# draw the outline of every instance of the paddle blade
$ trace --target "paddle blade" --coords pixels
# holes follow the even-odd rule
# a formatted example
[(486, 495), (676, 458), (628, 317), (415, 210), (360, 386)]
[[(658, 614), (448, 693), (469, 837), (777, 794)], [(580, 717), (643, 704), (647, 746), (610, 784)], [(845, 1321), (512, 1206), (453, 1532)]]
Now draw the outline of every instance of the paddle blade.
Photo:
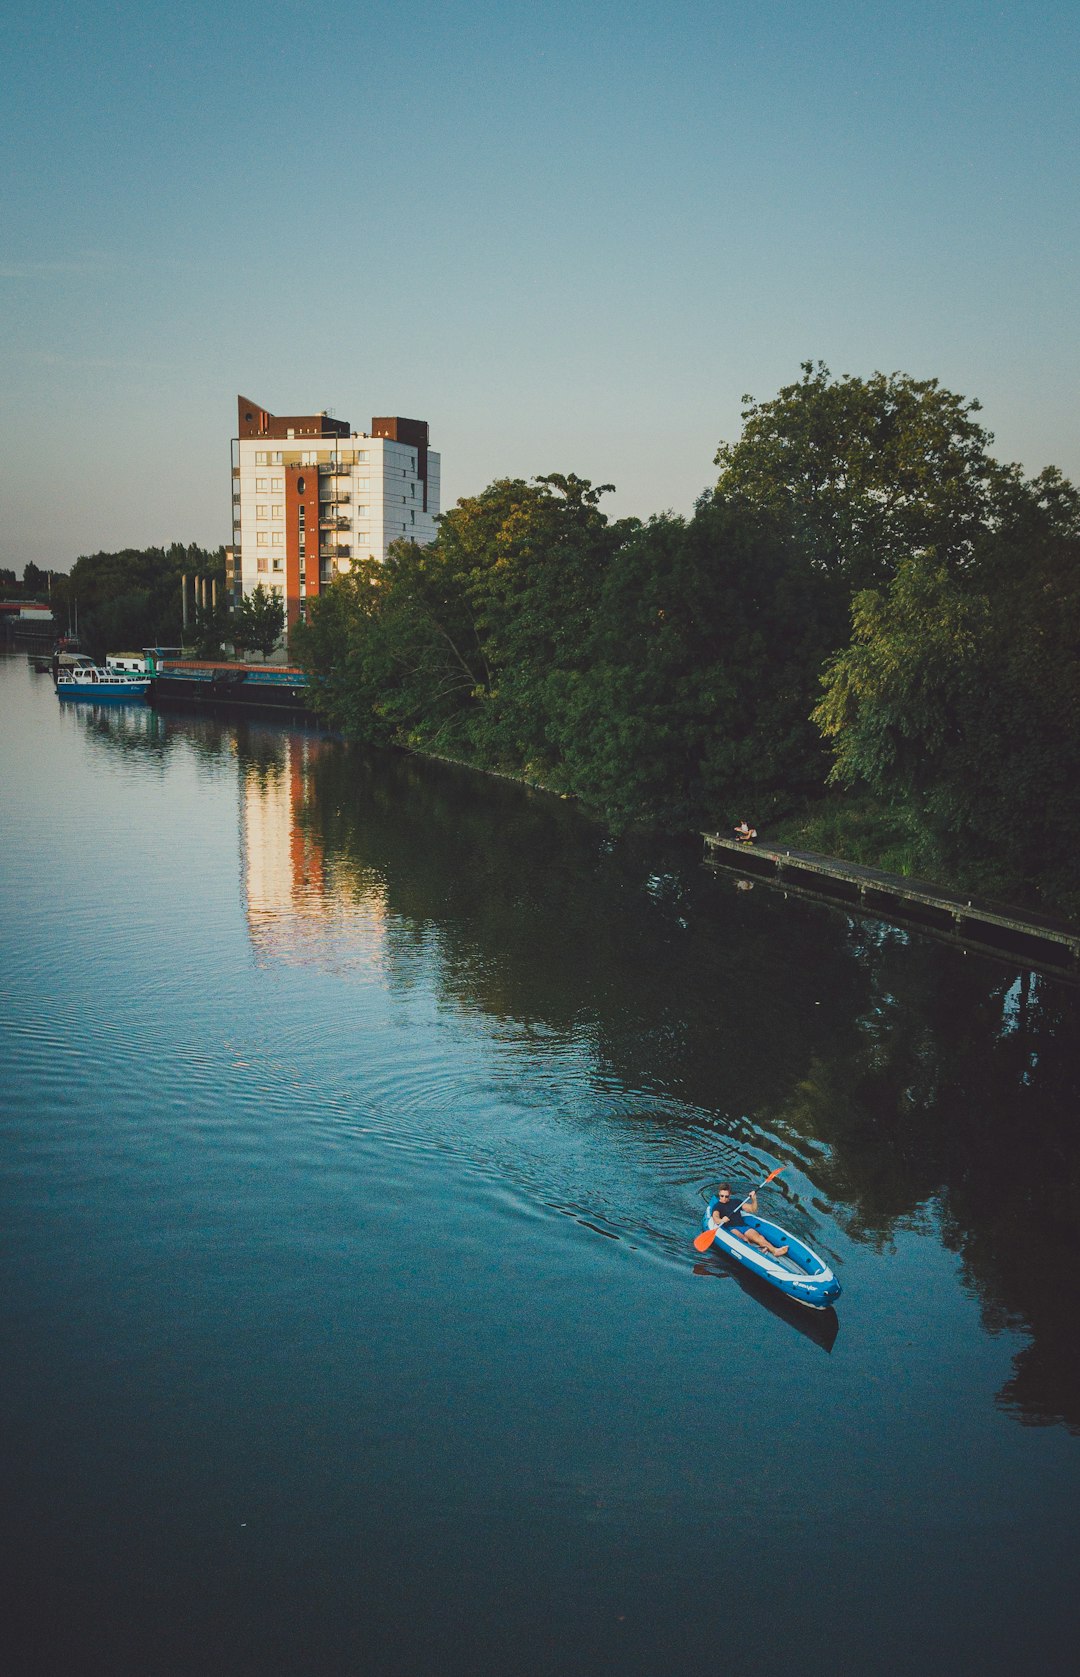
[(712, 1243), (715, 1238), (717, 1232), (715, 1228), (710, 1228), (702, 1231), (696, 1236), (693, 1243), (696, 1250), (703, 1253)]
[(781, 1166), (770, 1173), (764, 1180), (761, 1186), (765, 1186), (781, 1174), (786, 1167)]

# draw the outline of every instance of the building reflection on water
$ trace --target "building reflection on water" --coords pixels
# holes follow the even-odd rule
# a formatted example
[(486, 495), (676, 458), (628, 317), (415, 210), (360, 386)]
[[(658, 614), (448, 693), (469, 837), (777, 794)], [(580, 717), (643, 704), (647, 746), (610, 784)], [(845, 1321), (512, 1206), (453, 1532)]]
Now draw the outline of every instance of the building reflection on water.
[(386, 936), (387, 882), (377, 871), (359, 866), (340, 855), (330, 858), (313, 810), (315, 763), (332, 744), (321, 736), (276, 732), (259, 740), (259, 750), (241, 752), (241, 851), (244, 906), (252, 945), (260, 959), (334, 970), (381, 969)]

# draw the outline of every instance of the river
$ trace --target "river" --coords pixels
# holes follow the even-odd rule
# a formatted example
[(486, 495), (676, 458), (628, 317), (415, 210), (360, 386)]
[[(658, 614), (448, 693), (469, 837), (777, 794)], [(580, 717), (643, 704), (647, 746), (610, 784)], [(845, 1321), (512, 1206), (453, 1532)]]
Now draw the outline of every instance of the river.
[[(697, 846), (611, 838), (564, 801), (434, 762), (356, 751), (314, 730), (58, 701), (48, 678), (14, 655), (0, 659), (0, 1262), (3, 1286), (0, 1670), (8, 1677), (414, 1677), (651, 1677), (746, 1663), (808, 1674), (1071, 1672), (1080, 1625), (1080, 1394), (1074, 1229), (1080, 1209), (1080, 988), (703, 867)], [(691, 1246), (706, 1195), (721, 1176), (747, 1188), (783, 1162), (767, 1206), (829, 1259), (844, 1288), (834, 1317), (783, 1309)]]

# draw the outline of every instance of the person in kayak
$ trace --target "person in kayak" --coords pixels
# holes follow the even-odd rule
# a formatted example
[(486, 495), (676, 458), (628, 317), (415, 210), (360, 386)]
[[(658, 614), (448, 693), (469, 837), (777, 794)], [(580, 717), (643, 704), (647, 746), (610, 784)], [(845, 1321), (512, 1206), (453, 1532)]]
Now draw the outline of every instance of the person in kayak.
[(730, 1182), (719, 1183), (716, 1194), (710, 1204), (710, 1222), (713, 1227), (726, 1227), (730, 1233), (776, 1257), (784, 1256), (788, 1250), (787, 1245), (775, 1246), (758, 1230), (745, 1224), (742, 1215), (746, 1210), (756, 1215), (758, 1210), (756, 1191), (752, 1191), (743, 1204), (733, 1198)]

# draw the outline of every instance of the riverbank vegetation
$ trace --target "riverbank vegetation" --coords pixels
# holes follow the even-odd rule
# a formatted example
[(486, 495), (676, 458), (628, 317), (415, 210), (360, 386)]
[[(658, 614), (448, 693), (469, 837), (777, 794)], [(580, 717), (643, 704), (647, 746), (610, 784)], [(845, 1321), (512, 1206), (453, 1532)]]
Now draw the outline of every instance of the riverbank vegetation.
[[(81, 644), (101, 660), (106, 652), (180, 643), (183, 620), (181, 577), (197, 574), (217, 583), (219, 596), (223, 601), (225, 575), (224, 550), (208, 551), (194, 544), (173, 543), (167, 548), (130, 549), (79, 556), (68, 576), (53, 573), (52, 610), (57, 625), (79, 634)], [(214, 644), (220, 641), (219, 625), (210, 619), (227, 614), (206, 612), (207, 622), (191, 630), (202, 637), (207, 629)]]
[(609, 521), (600, 508), (606, 487), (571, 474), (499, 481), (445, 513), (433, 544), (395, 543), (383, 565), (361, 560), (313, 605), (291, 648), (309, 672), (320, 713), (354, 738), (434, 752), (523, 777), (575, 796), (615, 827), (645, 821), (670, 830), (725, 827), (747, 816), (765, 837), (846, 810), (846, 829), (860, 828), (863, 860), (1076, 912), (1075, 858), (1080, 836), (1080, 495), (1053, 467), (1033, 479), (995, 460), (975, 402), (901, 374), (835, 379), (822, 364), (804, 363), (800, 379), (767, 402), (746, 401), (741, 438), (718, 449), (719, 476), (690, 516)]

